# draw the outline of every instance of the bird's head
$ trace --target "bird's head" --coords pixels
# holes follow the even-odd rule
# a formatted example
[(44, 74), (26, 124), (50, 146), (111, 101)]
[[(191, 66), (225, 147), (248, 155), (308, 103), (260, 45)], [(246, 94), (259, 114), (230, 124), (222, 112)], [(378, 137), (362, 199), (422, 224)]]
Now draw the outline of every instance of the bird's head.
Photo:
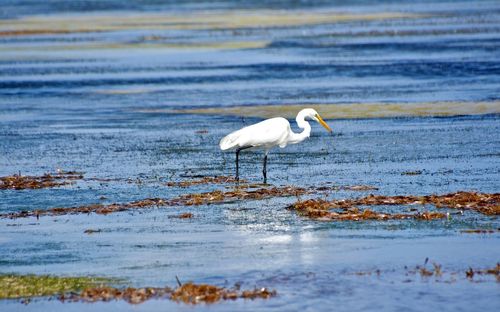
[(307, 118), (311, 119), (317, 122), (323, 126), (327, 131), (332, 132), (332, 130), (329, 126), (322, 118), (316, 110), (311, 108), (306, 108), (301, 111), (302, 114), (303, 112), (304, 117)]

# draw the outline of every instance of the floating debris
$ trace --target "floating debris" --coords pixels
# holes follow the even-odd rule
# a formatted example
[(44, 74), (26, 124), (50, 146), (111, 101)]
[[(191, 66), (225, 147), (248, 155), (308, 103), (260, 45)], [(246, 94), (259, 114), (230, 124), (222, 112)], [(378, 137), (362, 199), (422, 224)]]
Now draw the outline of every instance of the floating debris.
[(101, 301), (122, 300), (132, 304), (138, 304), (150, 299), (167, 299), (188, 304), (213, 303), (223, 300), (250, 299), (255, 299), (259, 298), (266, 299), (276, 296), (276, 291), (265, 288), (241, 291), (236, 288), (230, 289), (207, 284), (196, 284), (188, 282), (175, 289), (168, 287), (159, 288), (155, 287), (135, 288), (127, 288), (123, 289), (105, 286), (93, 288), (87, 288), (78, 294), (62, 295), (58, 298), (62, 301), (71, 301), (73, 302), (80, 301), (92, 303)]
[(86, 234), (90, 234), (99, 233), (103, 231), (100, 229), (95, 230), (93, 229), (88, 229), (83, 232)]
[(123, 300), (132, 304), (138, 304), (150, 299), (170, 298), (172, 291), (170, 287), (160, 288), (147, 287), (143, 288), (126, 288), (122, 290), (114, 287), (102, 286), (104, 287), (88, 288), (84, 289), (81, 293), (77, 294), (61, 295), (58, 300), (65, 301), (74, 301), (72, 302), (81, 301), (90, 303), (102, 301)]
[(354, 185), (350, 186), (327, 186), (311, 187), (310, 189), (312, 192), (317, 191), (337, 191), (341, 190), (348, 191), (367, 191), (378, 190), (378, 188), (373, 186), (365, 185)]
[(379, 276), (380, 276), (381, 272), (381, 270), (379, 269), (374, 270), (376, 271), (358, 271), (351, 273), (352, 275), (363, 276), (369, 276), (373, 274)]
[(0, 190), (9, 189), (19, 190), (28, 189), (37, 189), (55, 187), (66, 185), (74, 183), (73, 181), (76, 180), (83, 179), (83, 174), (78, 172), (70, 171), (67, 172), (63, 171), (59, 171), (56, 173), (47, 173), (41, 176), (24, 176), (20, 174), (16, 174), (9, 176), (0, 177)]
[(191, 304), (195, 304), (203, 302), (208, 303), (214, 303), (221, 300), (235, 300), (239, 298), (250, 299), (254, 299), (258, 298), (267, 299), (276, 296), (276, 291), (265, 288), (251, 290), (239, 291), (236, 287), (233, 289), (228, 289), (206, 284), (201, 284), (199, 285), (191, 283), (185, 283), (176, 289), (172, 294), (171, 299), (175, 301), (187, 303)]
[[(361, 210), (355, 207), (339, 207), (337, 203), (315, 199), (311, 199), (305, 201), (297, 202), (287, 208), (296, 211), (303, 216), (324, 221), (352, 221), (375, 220), (381, 221), (384, 220), (410, 219), (425, 220), (441, 219), (446, 217), (446, 214), (435, 212), (427, 212), (411, 214), (394, 214), (383, 212), (376, 212), (369, 209)], [(342, 208), (346, 210), (338, 212), (332, 211), (329, 210), (335, 208)]]
[[(420, 220), (428, 220), (446, 218), (445, 214), (437, 212), (427, 212), (412, 214), (395, 214), (375, 212), (369, 209), (363, 210), (359, 210), (356, 206), (398, 205), (433, 204), (436, 208), (465, 209), (477, 211), (486, 215), (500, 215), (500, 193), (491, 194), (470, 192), (458, 192), (444, 195), (412, 196), (394, 196), (372, 195), (356, 199), (347, 199), (328, 201), (317, 199), (312, 199), (305, 201), (298, 201), (287, 208), (294, 210), (304, 216), (315, 219), (334, 220), (351, 220), (355, 221), (364, 220), (376, 220), (407, 219), (412, 218)], [(332, 209), (342, 209), (345, 211), (339, 212), (329, 211)]]
[(188, 219), (193, 218), (194, 215), (191, 213), (181, 213), (183, 214), (169, 216), (169, 218), (175, 218), (184, 219)]
[[(206, 176), (208, 177), (203, 177), (199, 179), (187, 181), (173, 182), (167, 182), (166, 185), (170, 187), (180, 187), (184, 188), (189, 187), (194, 185), (207, 184), (218, 184), (233, 183), (237, 183), (238, 181), (232, 176), (218, 176), (210, 177)], [(239, 181), (245, 183), (247, 182), (243, 180), (242, 180)]]
[(54, 208), (43, 210), (23, 211), (0, 214), (0, 218), (8, 218), (12, 219), (26, 217), (55, 216), (73, 214), (95, 213), (104, 215), (117, 212), (139, 209), (145, 209), (154, 207), (173, 206), (188, 206), (210, 204), (217, 204), (245, 200), (260, 200), (275, 197), (297, 196), (307, 193), (306, 189), (290, 186), (283, 187), (261, 188), (249, 191), (241, 189), (226, 192), (218, 191), (203, 193), (186, 194), (173, 199), (151, 198), (125, 203), (101, 204), (96, 204), (73, 207), (68, 207)]
[(217, 190), (212, 192), (182, 195), (176, 199), (170, 200), (170, 204), (175, 205), (198, 205), (209, 204), (224, 203), (245, 200), (260, 200), (268, 198), (277, 197), (299, 196), (307, 193), (307, 189), (291, 186), (262, 188), (252, 190), (246, 190), (239, 188), (233, 189), (235, 190), (225, 192)]
[(458, 192), (439, 196), (437, 195), (424, 196), (420, 199), (422, 204), (430, 203), (436, 206), (436, 208), (447, 208), (469, 210), (475, 210), (486, 215), (500, 215), (500, 193), (496, 193), (490, 194), (486, 193), (466, 192)]
[[(207, 184), (237, 184), (237, 189), (241, 189), (256, 188), (268, 186), (268, 184), (249, 184), (247, 180), (242, 179), (236, 180), (234, 176), (194, 176), (191, 178), (197, 178), (199, 179), (188, 180), (176, 182), (172, 181), (166, 183), (167, 186), (172, 187), (180, 187), (185, 188), (196, 185)], [(367, 185), (336, 186), (326, 185), (328, 186), (308, 187), (309, 192), (326, 191), (336, 191), (340, 190), (355, 191), (365, 191), (378, 190), (378, 188), (373, 186)]]
[[(428, 280), (430, 277), (434, 277), (437, 282), (444, 282), (449, 283), (456, 282), (459, 276), (465, 276), (465, 278), (472, 281), (474, 277), (478, 275), (485, 276), (494, 276), (496, 281), (500, 283), (500, 263), (497, 263), (495, 267), (488, 269), (476, 269), (470, 268), (466, 270), (457, 270), (447, 271), (443, 270), (442, 265), (432, 261), (432, 267), (428, 267), (428, 257), (423, 266), (418, 265), (411, 268), (405, 266), (405, 276), (418, 275), (424, 280)], [(359, 276), (369, 276), (374, 275), (379, 276), (385, 272), (378, 269), (365, 271), (356, 271), (348, 274)], [(404, 283), (412, 282), (415, 280), (405, 279)], [(394, 270), (390, 270), (386, 272), (394, 272)], [(481, 280), (481, 282), (485, 282), (488, 280)]]
[(416, 170), (414, 171), (407, 171), (402, 173), (401, 175), (410, 175), (408, 176), (416, 175), (420, 175), (424, 172), (420, 170)]
[(341, 186), (336, 189), (342, 190), (357, 191), (363, 191), (378, 190), (378, 188), (373, 186), (365, 185), (354, 185), (352, 186)]
[(429, 260), (430, 259), (426, 257), (423, 268), (417, 265), (415, 269), (415, 270), (409, 272), (414, 273), (418, 272), (419, 273), (421, 277), (428, 277), (432, 276), (439, 277), (443, 276), (442, 265), (439, 264), (434, 262), (432, 263), (433, 267), (433, 269), (427, 269), (426, 266)]
[(9, 218), (11, 219), (27, 217), (36, 216), (37, 218), (41, 216), (55, 216), (73, 214), (85, 214), (94, 213), (106, 215), (106, 214), (123, 211), (134, 209), (149, 208), (156, 206), (161, 206), (166, 205), (166, 201), (159, 198), (151, 198), (127, 203), (117, 204), (119, 203), (107, 204), (96, 204), (73, 207), (69, 207), (53, 208), (45, 210), (24, 211), (7, 213), (5, 214), (0, 214), (0, 218)]
[(472, 268), (468, 268), (470, 269), (466, 271), (466, 277), (470, 279), (472, 279), (474, 275), (474, 270)]
[(30, 298), (39, 297), (57, 298), (64, 302), (106, 302), (114, 300), (123, 300), (132, 304), (138, 304), (150, 299), (164, 299), (193, 304), (205, 302), (212, 303), (222, 300), (251, 299), (261, 298), (267, 299), (277, 295), (276, 291), (263, 288), (240, 291), (238, 285), (231, 289), (204, 284), (185, 283), (174, 289), (169, 287), (118, 288), (107, 286), (111, 283), (122, 283), (122, 280), (92, 277), (61, 277), (45, 275), (23, 275), (8, 274), (0, 276), (0, 299), (23, 299), (25, 303), (29, 302)]
[[(445, 218), (446, 214), (435, 212), (427, 212), (412, 214), (395, 214), (376, 212), (369, 209), (360, 210), (355, 206), (388, 205), (432, 204), (439, 208), (469, 209), (475, 210), (487, 215), (500, 215), (500, 193), (491, 194), (462, 192), (452, 194), (421, 196), (394, 196), (372, 195), (357, 199), (348, 199), (328, 201), (311, 199), (306, 201), (299, 201), (288, 207), (305, 216), (316, 219), (335, 220), (378, 220), (407, 219), (428, 220)], [(23, 211), (0, 214), (0, 218), (10, 218), (10, 219), (33, 216), (37, 217), (49, 215), (54, 216), (70, 214), (91, 213), (106, 214), (128, 210), (167, 206), (185, 206), (219, 204), (247, 200), (261, 200), (274, 197), (280, 197), (299, 196), (325, 190), (324, 188), (303, 188), (292, 186), (250, 189), (238, 188), (228, 191), (217, 190), (210, 192), (185, 194), (173, 199), (151, 198), (126, 203), (96, 204), (74, 207), (53, 208), (44, 210)], [(346, 210), (340, 212), (328, 211), (332, 209), (341, 209)]]
[(470, 269), (466, 271), (466, 277), (470, 279), (473, 279), (474, 275), (492, 275), (496, 277), (497, 282), (500, 282), (500, 263), (497, 263), (495, 267), (490, 269), (476, 270), (469, 268)]
[(468, 229), (459, 231), (462, 233), (477, 234), (487, 234), (496, 233), (500, 232), (500, 228), (498, 229)]

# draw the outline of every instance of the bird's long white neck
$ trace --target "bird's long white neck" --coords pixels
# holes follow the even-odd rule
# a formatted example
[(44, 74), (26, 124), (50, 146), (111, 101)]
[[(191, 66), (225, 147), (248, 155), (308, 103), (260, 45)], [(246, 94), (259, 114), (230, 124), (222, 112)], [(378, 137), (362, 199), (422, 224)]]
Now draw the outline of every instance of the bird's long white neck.
[(306, 121), (305, 118), (303, 111), (300, 111), (296, 117), (296, 121), (299, 128), (303, 129), (304, 130), (300, 133), (295, 133), (293, 131), (289, 137), (288, 143), (291, 144), (297, 144), (310, 137), (311, 129), (310, 123)]

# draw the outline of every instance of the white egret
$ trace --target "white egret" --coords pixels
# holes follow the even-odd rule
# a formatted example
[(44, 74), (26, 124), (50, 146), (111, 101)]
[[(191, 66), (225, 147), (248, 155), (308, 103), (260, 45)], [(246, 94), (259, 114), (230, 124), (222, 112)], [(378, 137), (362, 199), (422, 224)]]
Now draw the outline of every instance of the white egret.
[(311, 131), (311, 127), (306, 118), (316, 121), (331, 133), (331, 129), (314, 109), (310, 108), (304, 108), (296, 115), (296, 121), (299, 128), (304, 130), (300, 133), (294, 133), (291, 129), (290, 124), (286, 118), (279, 117), (268, 119), (233, 132), (221, 139), (219, 145), (221, 150), (235, 149), (236, 153), (236, 180), (239, 180), (239, 155), (240, 151), (248, 149), (259, 149), (264, 150), (263, 175), (265, 184), (267, 181), (267, 156), (270, 149), (277, 146), (283, 148), (290, 144), (296, 144), (301, 142), (310, 136)]

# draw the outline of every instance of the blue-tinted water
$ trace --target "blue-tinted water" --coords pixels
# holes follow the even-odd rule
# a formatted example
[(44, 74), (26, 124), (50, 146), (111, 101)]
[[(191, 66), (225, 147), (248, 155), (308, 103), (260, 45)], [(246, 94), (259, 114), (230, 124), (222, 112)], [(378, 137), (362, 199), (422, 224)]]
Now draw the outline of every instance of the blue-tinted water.
[[(232, 175), (234, 155), (220, 153), (217, 144), (221, 136), (260, 119), (209, 115), (180, 115), (144, 109), (159, 109), (291, 104), (394, 103), (498, 101), (500, 92), (500, 5), (495, 1), (456, 2), (452, 1), (317, 1), (192, 2), (156, 1), (3, 1), (0, 11), (0, 176), (17, 173), (38, 174), (59, 169), (83, 171), (88, 178), (115, 178), (112, 182), (78, 181), (73, 185), (46, 190), (0, 191), (0, 213), (98, 203), (126, 202), (149, 197), (173, 198), (181, 194), (226, 188), (202, 185), (186, 189), (164, 186), (165, 181), (182, 180), (185, 175)], [(277, 289), (279, 297), (268, 300), (226, 302), (210, 306), (196, 306), (195, 310), (416, 310), (498, 310), (498, 282), (485, 276), (479, 284), (465, 279), (465, 269), (493, 267), (500, 260), (499, 233), (481, 235), (460, 233), (462, 229), (500, 228), (499, 219), (471, 212), (428, 223), (411, 221), (326, 223), (303, 219), (284, 208), (297, 198), (276, 198), (267, 200), (194, 207), (161, 208), (107, 215), (84, 215), (0, 220), (0, 272), (73, 275), (92, 275), (124, 278), (133, 286), (174, 286), (176, 278), (229, 286), (241, 281), (243, 288), (266, 287)], [(324, 196), (340, 198), (379, 194), (439, 194), (462, 190), (498, 193), (500, 186), (500, 120), (498, 114), (441, 118), (424, 117), (330, 120), (334, 135), (330, 136), (314, 124), (312, 138), (301, 144), (272, 152), (269, 157), (269, 183), (276, 185), (371, 185), (379, 188), (378, 192), (333, 191)], [(26, 306), (14, 301), (0, 301), (2, 310), (124, 310), (194, 309), (167, 301), (151, 301), (135, 307), (118, 302), (90, 305), (38, 300)], [(260, 182), (261, 154), (249, 153), (241, 157), (241, 177)], [(439, 279), (406, 274), (426, 259), (442, 264), (445, 274)], [(323, 13), (364, 15), (341, 21), (312, 22)], [(277, 19), (276, 24), (261, 26), (243, 20), (247, 14)], [(183, 212), (193, 212), (194, 218), (187, 221), (168, 217)], [(57, 19), (74, 19), (78, 29), (71, 28)], [(360, 275), (355, 273), (380, 269), (381, 275)], [(306, 20), (289, 22), (291, 17), (310, 14)], [(100, 233), (85, 235), (85, 229), (101, 229)], [(421, 175), (401, 175), (419, 169)], [(409, 207), (391, 207), (404, 213)]]

